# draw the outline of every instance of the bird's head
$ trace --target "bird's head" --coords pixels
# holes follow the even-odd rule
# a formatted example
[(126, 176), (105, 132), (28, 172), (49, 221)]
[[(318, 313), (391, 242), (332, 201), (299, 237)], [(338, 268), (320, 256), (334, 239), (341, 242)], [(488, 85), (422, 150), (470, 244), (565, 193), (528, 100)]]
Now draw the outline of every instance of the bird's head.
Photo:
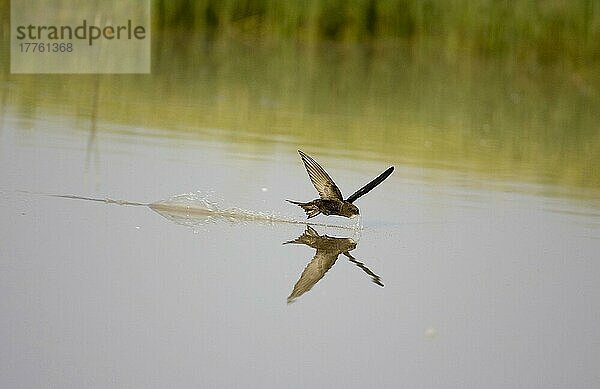
[(360, 214), (358, 207), (350, 203), (346, 202), (345, 202), (342, 207), (341, 214), (349, 218), (352, 218)]

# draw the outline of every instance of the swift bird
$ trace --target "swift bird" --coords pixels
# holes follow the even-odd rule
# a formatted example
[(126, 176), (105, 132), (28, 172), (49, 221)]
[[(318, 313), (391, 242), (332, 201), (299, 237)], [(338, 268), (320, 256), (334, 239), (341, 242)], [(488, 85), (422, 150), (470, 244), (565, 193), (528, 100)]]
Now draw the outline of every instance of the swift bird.
[(351, 218), (359, 214), (359, 210), (353, 203), (355, 200), (369, 192), (386, 179), (394, 170), (393, 166), (390, 167), (377, 177), (344, 200), (340, 190), (325, 170), (313, 159), (302, 151), (298, 150), (312, 183), (319, 194), (320, 198), (306, 203), (296, 201), (286, 200), (293, 204), (299, 205), (306, 212), (308, 220), (309, 219), (321, 213), (325, 215), (336, 215)]

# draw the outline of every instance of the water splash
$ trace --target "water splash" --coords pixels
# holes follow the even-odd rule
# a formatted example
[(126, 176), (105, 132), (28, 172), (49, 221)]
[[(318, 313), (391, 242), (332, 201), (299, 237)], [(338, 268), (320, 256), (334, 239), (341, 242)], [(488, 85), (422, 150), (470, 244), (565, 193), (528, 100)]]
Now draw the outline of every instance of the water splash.
[(107, 198), (98, 198), (74, 195), (67, 195), (40, 193), (24, 191), (17, 192), (33, 195), (41, 195), (60, 198), (89, 201), (125, 206), (137, 206), (148, 207), (154, 211), (172, 222), (192, 228), (196, 231), (200, 228), (204, 228), (211, 223), (222, 221), (233, 223), (259, 223), (276, 224), (281, 223), (318, 226), (341, 230), (353, 231), (353, 236), (359, 239), (363, 228), (360, 216), (353, 219), (353, 224), (345, 225), (314, 222), (303, 219), (298, 219), (273, 212), (252, 211), (236, 207), (225, 207), (223, 199), (215, 200), (214, 192), (199, 192), (177, 195), (170, 198), (152, 203), (144, 203), (118, 199)]
[(231, 222), (245, 222), (252, 221), (275, 222), (280, 221), (277, 215), (268, 213), (248, 211), (241, 208), (235, 207), (228, 208), (220, 205), (218, 201), (210, 199), (207, 195), (198, 192), (196, 193), (184, 194), (175, 196), (150, 204), (150, 208), (161, 215), (180, 224), (203, 224), (220, 220)]
[(305, 220), (300, 220), (273, 212), (265, 212), (248, 210), (237, 207), (227, 207), (221, 204), (223, 201), (216, 201), (211, 199), (211, 195), (201, 192), (177, 195), (164, 200), (149, 204), (150, 208), (162, 216), (176, 223), (190, 227), (201, 227), (219, 221), (224, 221), (234, 223), (242, 223), (255, 222), (273, 224), (279, 223), (298, 224), (309, 224), (319, 226), (350, 230), (359, 230), (363, 228), (359, 216), (353, 225), (341, 225), (325, 223), (309, 223)]

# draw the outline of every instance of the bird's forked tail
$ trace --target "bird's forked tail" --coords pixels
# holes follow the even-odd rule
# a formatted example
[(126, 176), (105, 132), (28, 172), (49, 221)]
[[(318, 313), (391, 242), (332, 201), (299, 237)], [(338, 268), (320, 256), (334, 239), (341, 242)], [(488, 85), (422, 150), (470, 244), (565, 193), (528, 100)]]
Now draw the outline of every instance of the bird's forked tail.
[(306, 212), (308, 220), (309, 219), (318, 215), (320, 212), (319, 208), (312, 202), (304, 203), (291, 200), (285, 200), (293, 204), (295, 204), (299, 206)]

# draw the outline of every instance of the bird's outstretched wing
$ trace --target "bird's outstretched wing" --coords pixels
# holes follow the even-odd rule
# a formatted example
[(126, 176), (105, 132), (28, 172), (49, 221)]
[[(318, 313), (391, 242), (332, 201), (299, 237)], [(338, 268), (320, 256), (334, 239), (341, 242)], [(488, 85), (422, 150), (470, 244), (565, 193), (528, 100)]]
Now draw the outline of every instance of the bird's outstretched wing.
[(341, 192), (334, 182), (324, 169), (314, 160), (311, 157), (299, 150), (298, 150), (307, 171), (310, 179), (319, 194), (321, 199), (328, 200), (338, 200), (343, 201), (343, 197)]
[(391, 166), (377, 177), (367, 184), (348, 197), (347, 201), (352, 203), (360, 197), (364, 195), (369, 192), (382, 182), (393, 172), (394, 168), (395, 167)]
[(335, 263), (338, 257), (339, 253), (333, 250), (324, 250), (318, 249), (315, 255), (311, 261), (306, 267), (298, 280), (294, 286), (293, 290), (286, 300), (290, 303), (311, 289), (318, 281), (322, 279), (325, 274)]

